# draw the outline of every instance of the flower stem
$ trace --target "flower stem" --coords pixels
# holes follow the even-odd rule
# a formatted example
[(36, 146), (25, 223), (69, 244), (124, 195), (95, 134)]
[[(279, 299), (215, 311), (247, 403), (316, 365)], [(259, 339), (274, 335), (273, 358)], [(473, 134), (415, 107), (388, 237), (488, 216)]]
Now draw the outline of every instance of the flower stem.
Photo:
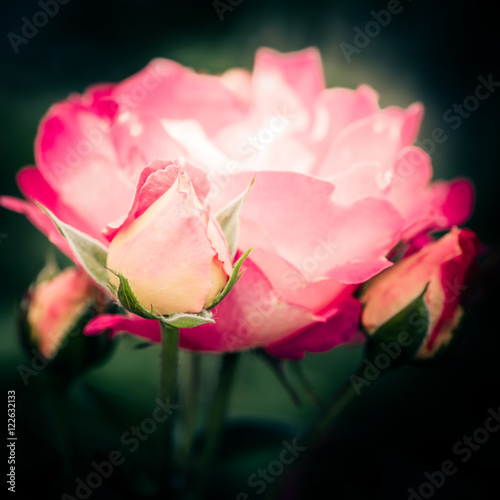
[(71, 436), (69, 431), (71, 427), (69, 420), (69, 385), (62, 380), (49, 373), (46, 373), (44, 379), (48, 404), (56, 442), (61, 454), (65, 479), (69, 484), (74, 478), (73, 453)]
[[(310, 454), (315, 448), (321, 439), (341, 412), (351, 403), (354, 398), (358, 394), (350, 379), (349, 379), (322, 412), (314, 423), (305, 431), (303, 435), (297, 438), (297, 444), (304, 448), (304, 455)], [(285, 474), (269, 488), (263, 500), (270, 500), (276, 498), (281, 487), (286, 480), (292, 475), (295, 470), (296, 465), (287, 470)], [(360, 369), (355, 373), (360, 373)]]
[(186, 397), (184, 415), (184, 424), (183, 428), (184, 432), (183, 453), (184, 457), (184, 462), (188, 463), (191, 452), (193, 441), (197, 426), (198, 404), (198, 397), (201, 378), (201, 355), (197, 352), (193, 351), (190, 355), (189, 374)]
[(357, 394), (356, 389), (350, 380), (344, 385), (341, 391), (332, 401), (321, 414), (315, 423), (306, 431), (301, 440), (307, 448), (314, 446), (331, 426), (336, 417), (338, 416)]
[[(161, 361), (159, 399), (166, 405), (177, 404), (177, 373), (178, 357), (179, 329), (166, 325), (160, 321), (161, 333)], [(167, 496), (172, 489), (170, 478), (173, 472), (174, 430), (175, 420), (171, 414), (161, 426), (159, 434), (160, 472), (160, 498)]]
[(208, 488), (218, 448), (223, 425), (229, 404), (231, 390), (234, 384), (236, 370), (239, 357), (239, 353), (228, 353), (223, 356), (221, 368), (217, 387), (211, 410), (208, 418), (206, 440), (205, 445), (200, 462), (200, 466), (198, 480), (195, 487), (196, 498), (205, 498), (205, 493)]
[(314, 387), (308, 379), (305, 374), (302, 365), (301, 361), (295, 361), (290, 363), (290, 365), (294, 371), (300, 383), (308, 398), (315, 406), (321, 410), (325, 410), (325, 405), (321, 399), (318, 395)]

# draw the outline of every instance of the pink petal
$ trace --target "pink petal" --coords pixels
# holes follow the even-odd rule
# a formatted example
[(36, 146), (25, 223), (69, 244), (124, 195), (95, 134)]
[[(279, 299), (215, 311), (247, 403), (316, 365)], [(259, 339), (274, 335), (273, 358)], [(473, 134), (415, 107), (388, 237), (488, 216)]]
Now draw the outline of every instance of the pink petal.
[(95, 237), (105, 225), (123, 215), (128, 209), (132, 200), (135, 180), (127, 177), (119, 165), (110, 133), (110, 120), (108, 114), (98, 115), (94, 106), (85, 106), (86, 100), (91, 100), (92, 96), (84, 95), (53, 105), (41, 123), (35, 144), (35, 156), (38, 169), (54, 190), (58, 192), (62, 202), (86, 220)]
[(462, 224), (469, 218), (473, 208), (474, 194), (474, 190), (472, 184), (467, 179), (458, 179), (450, 182), (438, 181), (431, 184), (421, 197), (415, 200), (415, 207), (410, 217), (408, 218), (407, 227), (404, 232), (403, 237), (407, 240), (425, 231), (429, 231), (443, 229), (447, 229), (453, 226)]
[(440, 316), (436, 322), (427, 342), (427, 349), (431, 352), (434, 342), (444, 329), (454, 322), (455, 313), (457, 308), (462, 301), (463, 295), (468, 286), (468, 278), (474, 262), (477, 258), (479, 250), (479, 241), (476, 235), (472, 231), (465, 229), (459, 230), (455, 228), (446, 236), (456, 245), (456, 255), (449, 260), (443, 259), (440, 271), (441, 285), (444, 296), (443, 304)]
[(213, 311), (215, 324), (206, 324), (196, 328), (182, 331), (181, 346), (192, 350), (229, 351), (245, 349), (267, 345), (291, 334), (299, 331), (316, 321), (312, 312), (303, 307), (287, 303), (280, 298), (268, 280), (255, 264), (248, 258), (244, 264), (245, 272), (234, 288), (228, 295)]
[(412, 214), (415, 210), (420, 211), (422, 208), (422, 197), (430, 182), (432, 177), (432, 169), (430, 157), (424, 151), (419, 148), (414, 146), (410, 146), (402, 149), (399, 153), (394, 166), (390, 179), (390, 183), (387, 191), (387, 197), (408, 221), (416, 216)]
[(446, 221), (446, 227), (463, 224), (470, 216), (473, 210), (474, 190), (472, 183), (466, 179), (458, 179), (448, 183), (444, 182), (437, 182), (433, 184), (433, 188), (435, 196), (435, 202), (438, 203), (442, 200), (441, 208), (443, 216)]
[(186, 156), (186, 151), (179, 143), (168, 134), (157, 117), (146, 115), (139, 115), (135, 113), (125, 112), (120, 114), (113, 124), (111, 132), (118, 160), (122, 168), (131, 179), (137, 179), (142, 170), (155, 158), (171, 160), (180, 156)]
[(96, 335), (108, 330), (113, 336), (119, 333), (129, 333), (144, 338), (153, 342), (161, 342), (161, 333), (158, 321), (154, 320), (150, 320), (133, 315), (126, 316), (120, 315), (102, 314), (93, 319), (85, 326), (84, 331), (85, 335)]
[(113, 93), (113, 98), (120, 102), (120, 109), (132, 111), (142, 115), (147, 114), (162, 118), (177, 120), (183, 120), (192, 118), (198, 121), (210, 136), (222, 127), (241, 119), (246, 109), (246, 104), (225, 86), (218, 77), (204, 74), (199, 74), (172, 61), (164, 59), (156, 59), (141, 71), (117, 85)]
[(333, 142), (316, 173), (320, 176), (326, 176), (344, 171), (357, 164), (375, 161), (387, 169), (391, 170), (398, 153), (401, 148), (412, 144), (415, 139), (422, 114), (422, 106), (414, 105), (405, 110), (398, 108), (387, 108), (354, 123), (344, 129)]
[(251, 74), (248, 70), (239, 68), (233, 68), (226, 71), (219, 76), (222, 84), (239, 98), (243, 102), (250, 105), (251, 95)]
[(21, 170), (17, 176), (17, 181), (20, 188), (26, 198), (35, 200), (48, 209), (60, 220), (99, 240), (104, 241), (100, 233), (93, 233), (93, 229), (88, 224), (85, 219), (77, 214), (61, 200), (59, 195), (47, 182), (36, 168), (29, 167)]
[(332, 279), (326, 278), (314, 279), (315, 266), (313, 261), (311, 267), (307, 266), (301, 271), (276, 253), (257, 248), (252, 251), (251, 256), (253, 261), (265, 275), (273, 287), (275, 292), (280, 299), (289, 303), (305, 307), (318, 315), (323, 316), (332, 303), (341, 299), (354, 291), (355, 287), (346, 285)]
[(268, 351), (275, 356), (288, 359), (302, 359), (307, 351), (315, 353), (328, 351), (337, 346), (345, 343), (354, 341), (358, 342), (365, 339), (359, 332), (358, 328), (361, 311), (361, 303), (356, 299), (351, 297), (338, 306), (336, 313), (325, 322), (321, 323), (317, 323), (297, 335), (294, 335), (284, 341), (273, 344), (267, 347)]
[(344, 205), (349, 205), (355, 202), (368, 197), (374, 197), (383, 198), (386, 190), (387, 184), (384, 179), (384, 168), (377, 162), (367, 162), (354, 165), (349, 169), (341, 172), (330, 177), (329, 179), (335, 186), (335, 191), (333, 197), (334, 201)]
[(346, 127), (355, 122), (379, 111), (378, 101), (378, 97), (375, 91), (369, 86), (362, 85), (355, 90), (340, 88), (327, 89), (321, 92), (315, 104), (315, 120), (314, 125), (311, 131), (311, 139), (316, 144), (314, 150), (316, 158), (316, 166), (318, 168), (329, 147), (337, 137)]
[(180, 172), (184, 170), (188, 173), (197, 197), (204, 201), (209, 192), (210, 186), (205, 172), (200, 169), (180, 160), (168, 161), (155, 159), (143, 170), (139, 178), (133, 203), (126, 217), (107, 225), (103, 232), (106, 238), (111, 241), (121, 227), (124, 227), (141, 215), (175, 183)]
[(296, 52), (292, 52), (284, 54), (268, 48), (262, 48), (256, 52), (253, 74), (254, 78), (264, 78), (269, 74), (278, 74), (284, 82), (292, 88), (301, 98), (307, 107), (311, 108), (317, 96), (325, 87), (321, 57), (317, 49), (311, 48)]
[[(239, 249), (243, 251), (252, 247), (259, 248), (278, 255), (311, 279), (329, 276), (334, 279), (330, 272), (336, 269), (342, 276), (342, 281), (349, 283), (364, 281), (388, 265), (384, 257), (399, 240), (404, 222), (397, 210), (388, 201), (372, 198), (363, 199), (347, 207), (334, 203), (331, 199), (335, 189), (331, 183), (293, 172), (266, 172), (257, 172), (255, 182), (243, 206), (240, 221)], [(242, 173), (231, 176), (228, 184), (213, 202), (215, 212), (219, 209), (218, 204), (226, 204), (248, 186), (252, 173)], [(345, 274), (340, 270), (345, 265)], [(306, 271), (314, 266), (313, 272)], [(356, 273), (356, 266), (361, 272)]]

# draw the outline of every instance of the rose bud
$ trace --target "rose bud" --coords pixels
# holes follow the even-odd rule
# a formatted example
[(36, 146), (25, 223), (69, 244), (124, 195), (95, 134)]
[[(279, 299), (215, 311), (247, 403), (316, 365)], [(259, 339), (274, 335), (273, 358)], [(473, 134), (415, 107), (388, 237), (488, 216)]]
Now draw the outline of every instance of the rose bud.
[(37, 280), (30, 288), (21, 304), (20, 319), (21, 341), (31, 357), (34, 353), (33, 348), (49, 362), (51, 367), (64, 370), (65, 375), (75, 374), (103, 360), (110, 353), (111, 343), (109, 335), (101, 335), (91, 339), (83, 334), (84, 325), (101, 313), (115, 312), (117, 307), (108, 294), (98, 289), (85, 271), (74, 267), (68, 268), (60, 272), (53, 269), (48, 271), (48, 265), (40, 274)]
[[(415, 352), (415, 358), (428, 358), (433, 356), (450, 342), (463, 313), (460, 303), (467, 286), (471, 268), (477, 256), (479, 244), (476, 235), (469, 230), (453, 228), (450, 232), (438, 240), (428, 244), (415, 253), (405, 258), (370, 281), (361, 296), (361, 301), (364, 306), (362, 314), (362, 324), (367, 333), (371, 334), (412, 303), (424, 292), (423, 299), (428, 315), (428, 320), (423, 342)], [(419, 319), (409, 317), (414, 325), (418, 325)]]
[(31, 336), (42, 355), (48, 359), (53, 358), (57, 352), (65, 336), (81, 315), (87, 309), (94, 286), (87, 274), (76, 268), (69, 268), (52, 278), (36, 284), (32, 290), (27, 313), (27, 321), (31, 331)]
[[(204, 179), (195, 168), (180, 160), (175, 162), (153, 162), (140, 179), (133, 207), (127, 219), (118, 230), (110, 243), (107, 264), (110, 282), (117, 286), (119, 282), (114, 273), (119, 273), (126, 278), (138, 302), (145, 308), (166, 315), (177, 313), (197, 313), (210, 306), (219, 292), (223, 290), (232, 272), (231, 258), (228, 247), (220, 226), (204, 204)], [(195, 191), (192, 180), (197, 181)]]

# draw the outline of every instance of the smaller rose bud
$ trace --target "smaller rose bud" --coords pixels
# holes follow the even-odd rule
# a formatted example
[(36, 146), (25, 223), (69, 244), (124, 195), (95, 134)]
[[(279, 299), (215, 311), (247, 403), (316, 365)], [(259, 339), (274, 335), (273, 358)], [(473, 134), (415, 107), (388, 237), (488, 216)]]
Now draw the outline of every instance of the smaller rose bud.
[[(224, 288), (232, 271), (231, 259), (226, 241), (219, 225), (204, 203), (204, 197), (198, 194), (204, 187), (194, 188), (204, 182), (202, 172), (182, 161), (172, 162), (155, 161), (140, 178), (134, 205), (126, 221), (116, 232), (110, 244), (107, 260), (108, 269), (125, 277), (138, 302), (146, 309), (165, 315), (177, 313), (197, 313), (210, 306), (216, 297)], [(109, 272), (109, 279), (116, 287), (119, 283), (115, 273)], [(199, 183), (193, 186), (191, 176)]]
[[(422, 323), (427, 325), (423, 342), (416, 351), (415, 358), (428, 358), (433, 356), (450, 342), (463, 313), (460, 303), (467, 286), (471, 268), (477, 256), (479, 246), (477, 238), (470, 230), (454, 228), (439, 240), (428, 244), (418, 251), (407, 257), (371, 280), (367, 285), (361, 296), (361, 301), (363, 305), (362, 324), (367, 333), (371, 334), (418, 298), (427, 287), (423, 299), (429, 317)], [(413, 318), (414, 327), (417, 326), (418, 318)]]
[(117, 307), (109, 293), (98, 288), (83, 270), (72, 267), (61, 272), (48, 265), (39, 275), (36, 281), (27, 292), (21, 304), (19, 323), (22, 343), (31, 357), (33, 347), (45, 358), (50, 361), (51, 370), (63, 372), (69, 378), (105, 359), (111, 351), (112, 341), (107, 333), (91, 338), (84, 335), (83, 330), (85, 325), (99, 314), (117, 311)]
[(27, 314), (27, 319), (31, 332), (32, 338), (41, 354), (48, 359), (54, 357), (67, 333), (89, 306), (91, 295), (95, 289), (93, 283), (84, 271), (74, 268), (68, 268), (53, 278), (37, 284), (32, 291)]

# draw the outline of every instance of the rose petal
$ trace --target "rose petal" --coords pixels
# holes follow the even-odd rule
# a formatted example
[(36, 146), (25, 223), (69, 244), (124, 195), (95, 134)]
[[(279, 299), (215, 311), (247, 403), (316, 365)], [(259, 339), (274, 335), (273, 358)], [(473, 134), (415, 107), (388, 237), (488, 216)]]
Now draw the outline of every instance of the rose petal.
[(327, 321), (323, 323), (317, 323), (304, 331), (281, 342), (271, 345), (266, 348), (272, 355), (282, 358), (291, 359), (302, 359), (306, 352), (310, 352), (315, 353), (328, 351), (337, 346), (349, 342), (360, 342), (365, 339), (360, 333), (358, 328), (361, 311), (361, 303), (356, 299), (351, 297), (340, 305), (336, 313)]

